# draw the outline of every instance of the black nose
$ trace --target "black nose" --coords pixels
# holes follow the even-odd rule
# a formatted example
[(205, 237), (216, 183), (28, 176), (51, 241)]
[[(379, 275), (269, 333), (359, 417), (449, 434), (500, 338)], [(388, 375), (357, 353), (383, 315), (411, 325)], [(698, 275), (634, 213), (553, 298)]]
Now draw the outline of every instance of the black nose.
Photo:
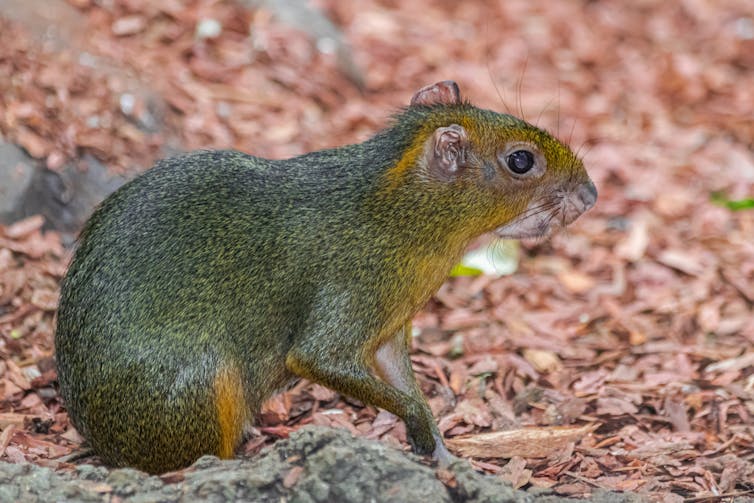
[(584, 206), (583, 211), (587, 211), (589, 209), (593, 207), (596, 202), (598, 193), (596, 188), (593, 182), (590, 180), (578, 187), (577, 192), (578, 197)]

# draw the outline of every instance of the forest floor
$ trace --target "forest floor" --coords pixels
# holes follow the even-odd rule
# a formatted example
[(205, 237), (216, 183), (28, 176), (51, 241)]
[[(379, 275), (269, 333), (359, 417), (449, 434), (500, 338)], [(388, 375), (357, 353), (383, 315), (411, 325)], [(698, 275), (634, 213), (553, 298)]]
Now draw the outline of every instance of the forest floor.
[[(521, 488), (547, 488), (557, 495), (584, 497), (596, 490), (636, 491), (656, 501), (702, 501), (754, 494), (754, 211), (729, 202), (754, 198), (754, 22), (750, 0), (621, 2), (617, 0), (557, 2), (523, 0), (454, 2), (443, 0), (315, 1), (343, 32), (356, 66), (343, 56), (348, 50), (327, 36), (316, 40), (281, 22), (268, 9), (212, 0), (0, 2), (0, 140), (16, 144), (53, 172), (90, 154), (116, 174), (132, 176), (169, 152), (202, 148), (232, 148), (275, 159), (365, 139), (375, 132), (423, 85), (444, 79), (458, 80), (463, 96), (476, 105), (522, 116), (555, 133), (578, 150), (599, 190), (599, 204), (566, 231), (544, 242), (522, 243), (516, 274), (451, 278), (415, 320), (413, 364), (445, 439), (477, 468)], [(72, 252), (64, 235), (43, 228), (44, 218), (31, 217), (0, 227), (0, 460), (72, 470), (71, 464), (54, 460), (80, 447), (56, 390), (52, 339), (59, 284)], [(266, 404), (242, 453), (247, 457), (307, 424), (333, 426), (407, 450), (404, 425), (393, 416), (304, 381)], [(505, 431), (476, 449), (462, 436)], [(43, 6), (50, 21), (15, 6)]]

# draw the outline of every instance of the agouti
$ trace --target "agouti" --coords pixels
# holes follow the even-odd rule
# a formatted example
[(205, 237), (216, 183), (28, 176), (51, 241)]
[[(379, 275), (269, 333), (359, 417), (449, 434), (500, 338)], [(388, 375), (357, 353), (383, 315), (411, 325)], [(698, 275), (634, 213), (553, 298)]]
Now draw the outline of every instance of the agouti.
[(536, 237), (571, 222), (595, 204), (597, 192), (578, 157), (566, 146), (547, 133), (515, 117), (480, 109), (461, 101), (457, 85), (447, 80), (421, 89), (386, 129), (363, 143), (310, 153), (288, 160), (272, 161), (233, 151), (204, 151), (164, 160), (108, 197), (88, 221), (62, 287), (55, 342), (60, 389), (73, 424), (105, 463), (158, 473), (185, 467), (205, 453), (229, 458), (264, 400), (300, 376), (389, 411), (404, 419), (413, 449), (446, 463), (450, 458), (430, 410), (416, 382), (409, 357), (410, 319), (437, 290), (472, 239), (491, 231), (508, 238)]

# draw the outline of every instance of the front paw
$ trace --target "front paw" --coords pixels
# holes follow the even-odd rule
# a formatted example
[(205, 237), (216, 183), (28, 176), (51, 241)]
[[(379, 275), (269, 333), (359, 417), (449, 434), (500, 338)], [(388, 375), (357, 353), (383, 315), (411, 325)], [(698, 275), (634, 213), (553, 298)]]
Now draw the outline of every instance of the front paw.
[(415, 454), (423, 456), (432, 454), (433, 456), (439, 445), (442, 449), (446, 449), (441, 440), (438, 444), (435, 439), (435, 435), (430, 432), (423, 431), (423, 432), (416, 431), (408, 433), (408, 441), (411, 446), (412, 450)]

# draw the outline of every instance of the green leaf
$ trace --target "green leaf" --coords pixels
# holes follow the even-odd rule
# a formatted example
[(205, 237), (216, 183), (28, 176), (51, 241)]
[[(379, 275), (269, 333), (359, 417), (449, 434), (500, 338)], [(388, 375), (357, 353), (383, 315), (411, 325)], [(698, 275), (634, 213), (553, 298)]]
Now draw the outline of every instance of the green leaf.
[(450, 275), (453, 277), (462, 276), (476, 276), (484, 274), (495, 276), (499, 276), (512, 274), (518, 269), (518, 254), (519, 244), (517, 240), (512, 240), (494, 239), (484, 246), (470, 251), (462, 258), (461, 262), (453, 268)]
[(754, 209), (754, 198), (748, 198), (737, 200), (730, 200), (721, 192), (712, 192), (710, 196), (711, 201), (716, 204), (727, 208), (732, 211), (739, 211), (747, 209)]
[(473, 267), (467, 266), (462, 263), (457, 263), (453, 268), (450, 273), (450, 277), (473, 276), (478, 276), (483, 274), (483, 270)]

